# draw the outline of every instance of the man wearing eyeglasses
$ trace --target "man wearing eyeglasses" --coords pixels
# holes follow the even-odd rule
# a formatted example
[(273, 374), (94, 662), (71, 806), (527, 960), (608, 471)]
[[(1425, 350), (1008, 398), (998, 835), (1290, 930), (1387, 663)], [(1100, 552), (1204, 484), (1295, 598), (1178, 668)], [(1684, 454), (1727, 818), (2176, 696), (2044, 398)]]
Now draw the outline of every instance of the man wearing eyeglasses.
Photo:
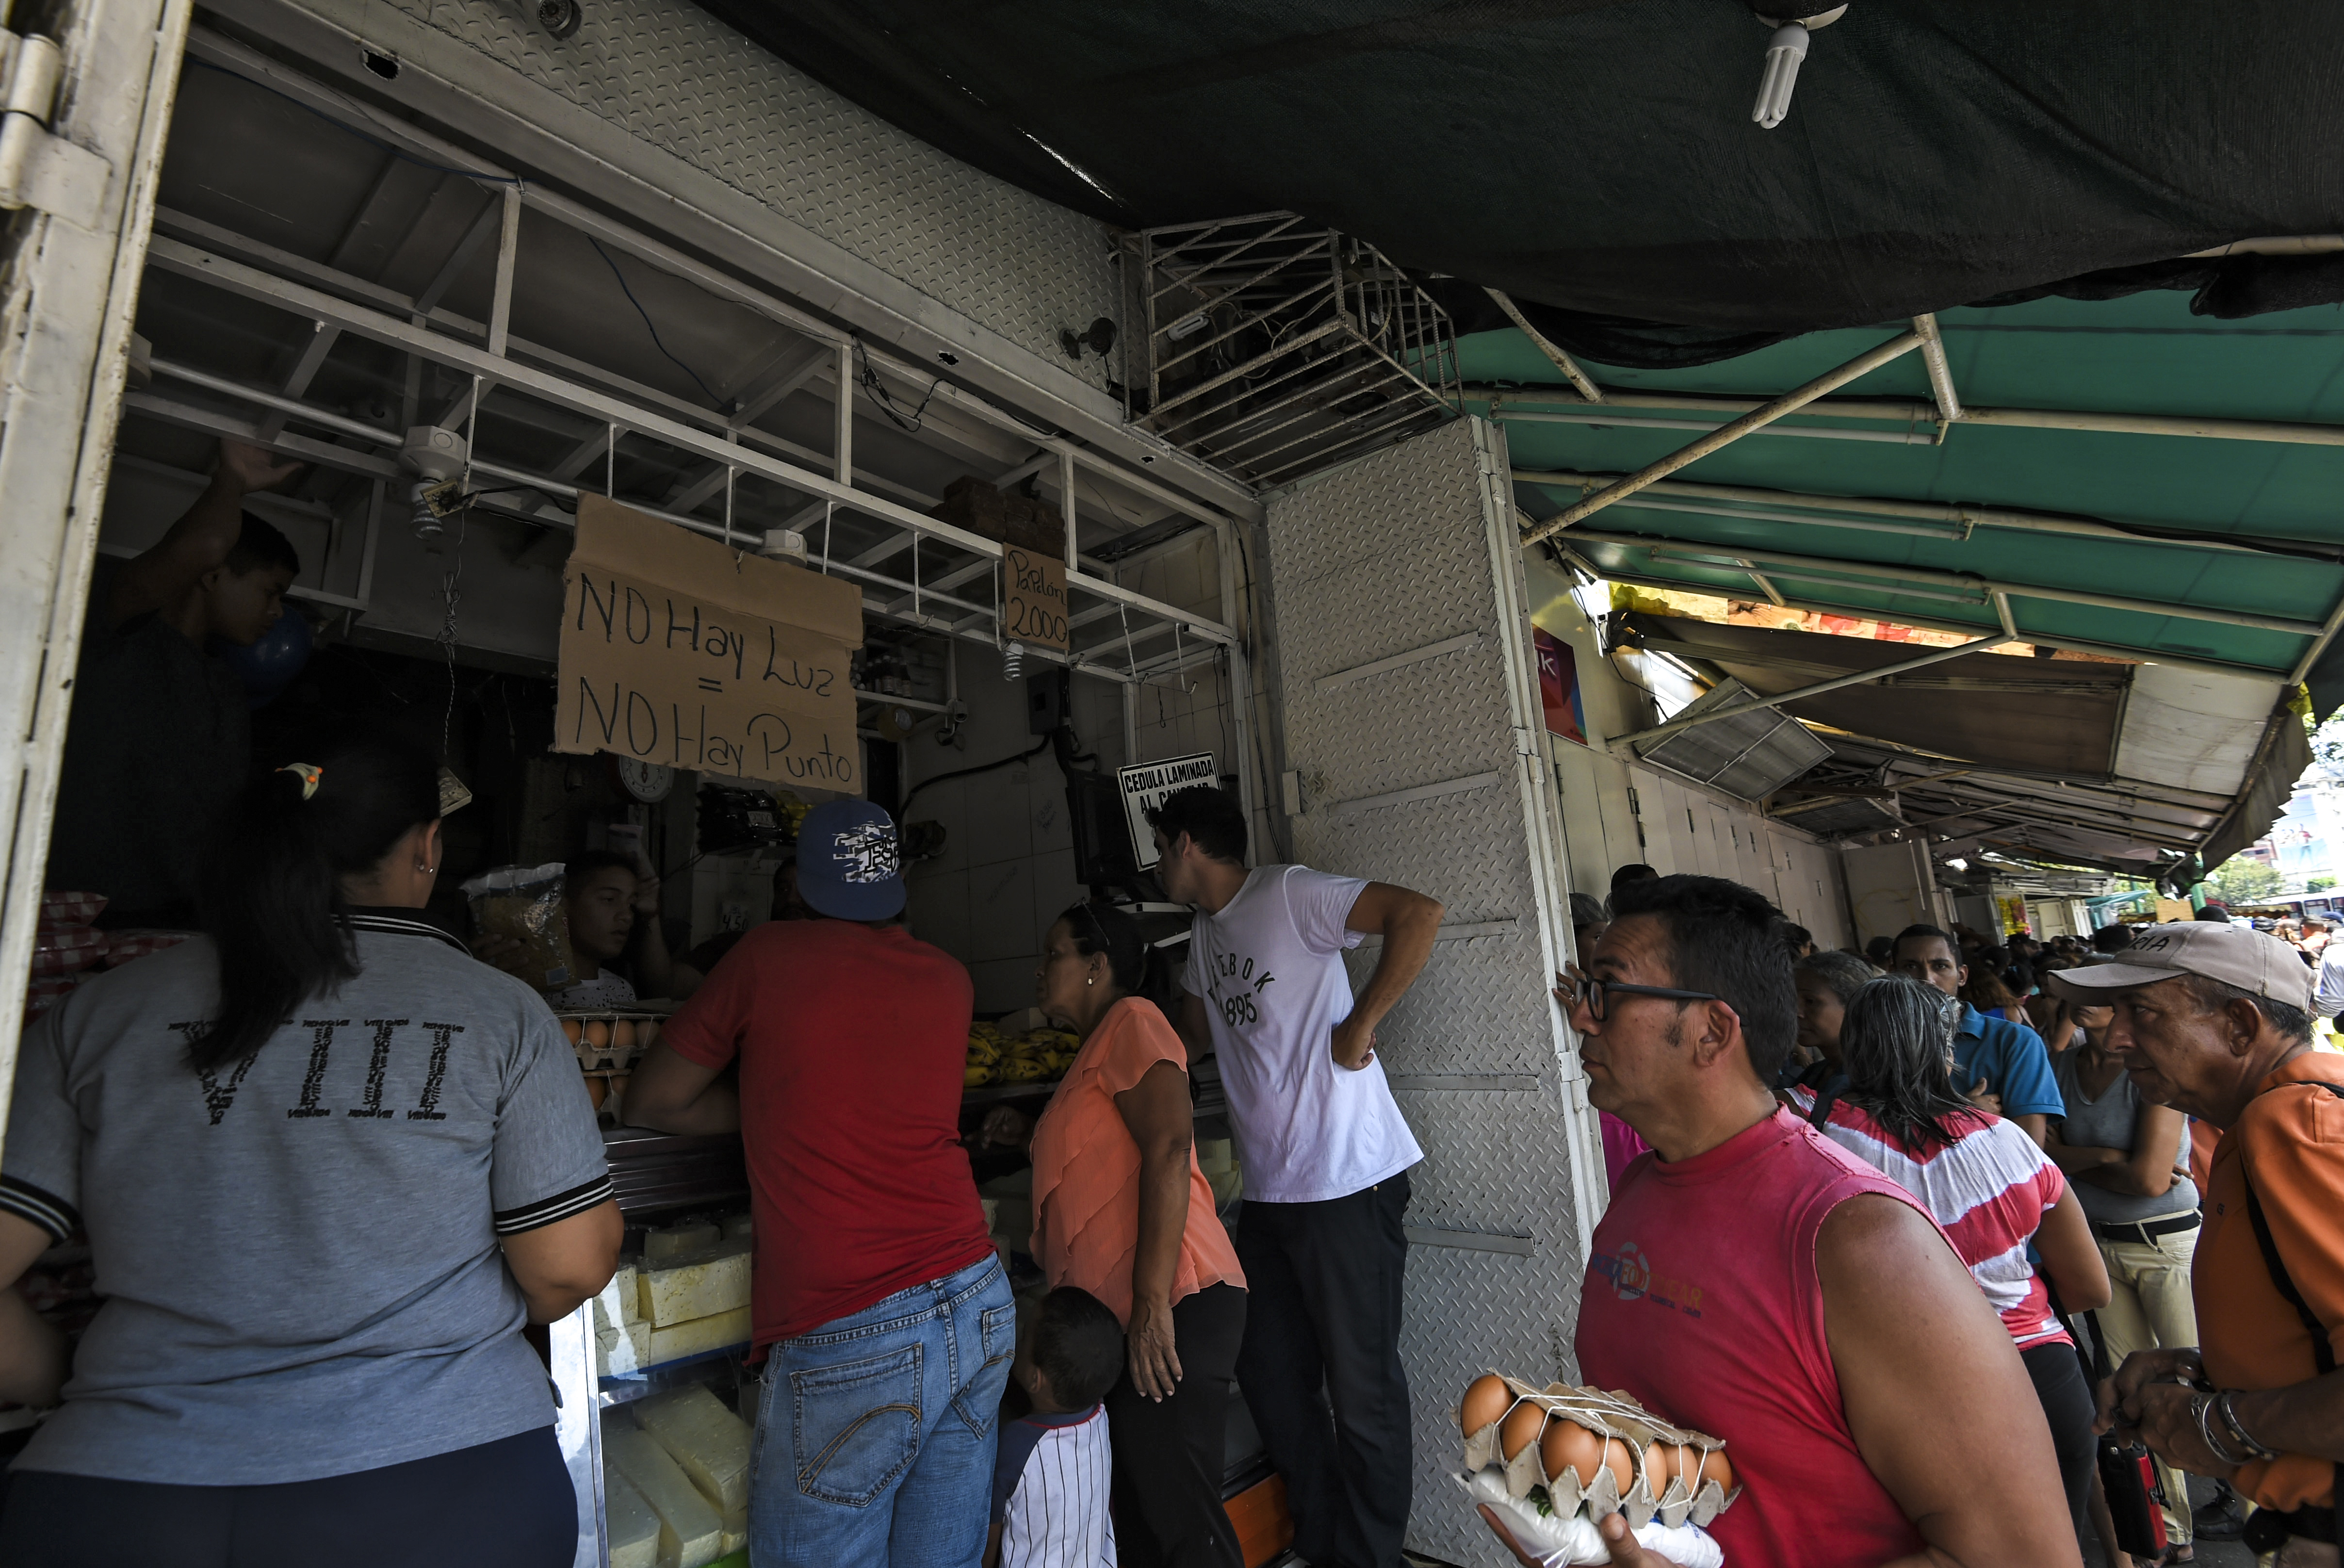
[[(1796, 1001), (1779, 912), (1756, 892), (1723, 879), (1674, 875), (1636, 885), (1615, 899), (1614, 920), (1580, 973), (1560, 977), (1594, 1105), (1628, 1121), (1653, 1148), (1628, 1167), (1591, 1240), (1575, 1339), (1580, 1381), (1627, 1391), (1666, 1419), (1725, 1440), (1742, 1492), (1709, 1527), (1731, 1568), (2076, 1568), (2079, 1559), (2047, 1428), (2013, 1341), (1935, 1224), (1892, 1179), (1844, 1152), (1774, 1102), (1767, 1091), (1795, 1035)], [(1598, 1524), (1619, 1568), (1662, 1568), (1615, 1513)], [(1521, 1562), (1535, 1561), (1489, 1515)]]

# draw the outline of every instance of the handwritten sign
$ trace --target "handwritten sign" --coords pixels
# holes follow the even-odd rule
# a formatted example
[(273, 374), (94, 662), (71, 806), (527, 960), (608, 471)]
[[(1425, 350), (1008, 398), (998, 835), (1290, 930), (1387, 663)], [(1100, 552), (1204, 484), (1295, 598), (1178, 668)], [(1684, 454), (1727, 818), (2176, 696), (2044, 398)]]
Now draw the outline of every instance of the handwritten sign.
[(1062, 559), (1013, 546), (1005, 548), (1003, 560), (1005, 592), (1004, 636), (1024, 644), (1063, 651), (1069, 647), (1067, 571)]
[(1138, 870), (1147, 870), (1157, 863), (1152, 829), (1145, 815), (1173, 792), (1198, 784), (1218, 784), (1215, 755), (1209, 752), (1122, 767), (1117, 770), (1117, 785), (1122, 795)]
[(606, 753), (712, 774), (860, 794), (864, 788), (848, 652), (862, 642), (861, 594), (852, 582), (751, 555), (601, 498), (581, 496), (576, 544), (566, 568), (554, 751)]

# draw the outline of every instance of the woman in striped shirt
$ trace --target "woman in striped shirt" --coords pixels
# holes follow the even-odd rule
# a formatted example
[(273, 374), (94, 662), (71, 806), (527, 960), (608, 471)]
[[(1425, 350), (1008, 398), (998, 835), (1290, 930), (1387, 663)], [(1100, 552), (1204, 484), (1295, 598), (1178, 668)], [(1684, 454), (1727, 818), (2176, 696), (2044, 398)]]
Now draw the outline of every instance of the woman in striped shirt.
[[(2067, 1311), (2094, 1310), (2110, 1300), (2109, 1280), (2086, 1218), (2062, 1174), (2018, 1125), (1974, 1108), (1951, 1086), (1952, 1043), (1962, 1004), (1901, 975), (1867, 983), (1847, 1005), (1839, 1037), (1847, 1086), (1818, 1109), (1814, 1089), (1792, 1089), (1793, 1103), (1825, 1136), (1897, 1180), (1934, 1216), (2009, 1330), (2037, 1392), (2050, 1431), (2071, 1509), (2080, 1519), (2096, 1460), (2093, 1401), (2073, 1342), (2050, 1307), (2044, 1272)], [(2029, 1260), (2030, 1240), (2042, 1258), (2043, 1274)]]

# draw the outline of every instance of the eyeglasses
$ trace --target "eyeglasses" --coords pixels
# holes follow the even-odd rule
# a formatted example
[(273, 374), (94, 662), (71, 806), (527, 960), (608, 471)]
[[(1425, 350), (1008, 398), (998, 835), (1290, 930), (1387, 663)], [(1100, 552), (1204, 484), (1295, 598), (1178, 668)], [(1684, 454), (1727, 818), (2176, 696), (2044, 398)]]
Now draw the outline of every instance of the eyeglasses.
[(1584, 1002), (1592, 1018), (1602, 1021), (1608, 1014), (1607, 993), (1651, 996), (1686, 1002), (1724, 1000), (1713, 994), (1690, 990), (1637, 985), (1576, 976), (1566, 976), (1563, 986), (1573, 1007)]

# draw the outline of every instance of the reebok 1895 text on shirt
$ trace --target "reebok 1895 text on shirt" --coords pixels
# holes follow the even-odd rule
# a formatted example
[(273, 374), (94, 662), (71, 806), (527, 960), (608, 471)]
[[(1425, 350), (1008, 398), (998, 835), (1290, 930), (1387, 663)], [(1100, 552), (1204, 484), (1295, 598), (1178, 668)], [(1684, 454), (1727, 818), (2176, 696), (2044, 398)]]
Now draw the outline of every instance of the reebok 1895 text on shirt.
[(1183, 986), (1204, 999), (1241, 1156), (1247, 1198), (1266, 1202), (1322, 1202), (1362, 1190), (1418, 1163), (1423, 1156), (1393, 1098), (1379, 1058), (1355, 1071), (1337, 1066), (1331, 1056), (1332, 1030), (1351, 1014), (1354, 999), (1341, 954), (1363, 940), (1345, 921), (1367, 883), (1297, 865), (1256, 867), (1235, 896), (1217, 914), (1196, 914)]

